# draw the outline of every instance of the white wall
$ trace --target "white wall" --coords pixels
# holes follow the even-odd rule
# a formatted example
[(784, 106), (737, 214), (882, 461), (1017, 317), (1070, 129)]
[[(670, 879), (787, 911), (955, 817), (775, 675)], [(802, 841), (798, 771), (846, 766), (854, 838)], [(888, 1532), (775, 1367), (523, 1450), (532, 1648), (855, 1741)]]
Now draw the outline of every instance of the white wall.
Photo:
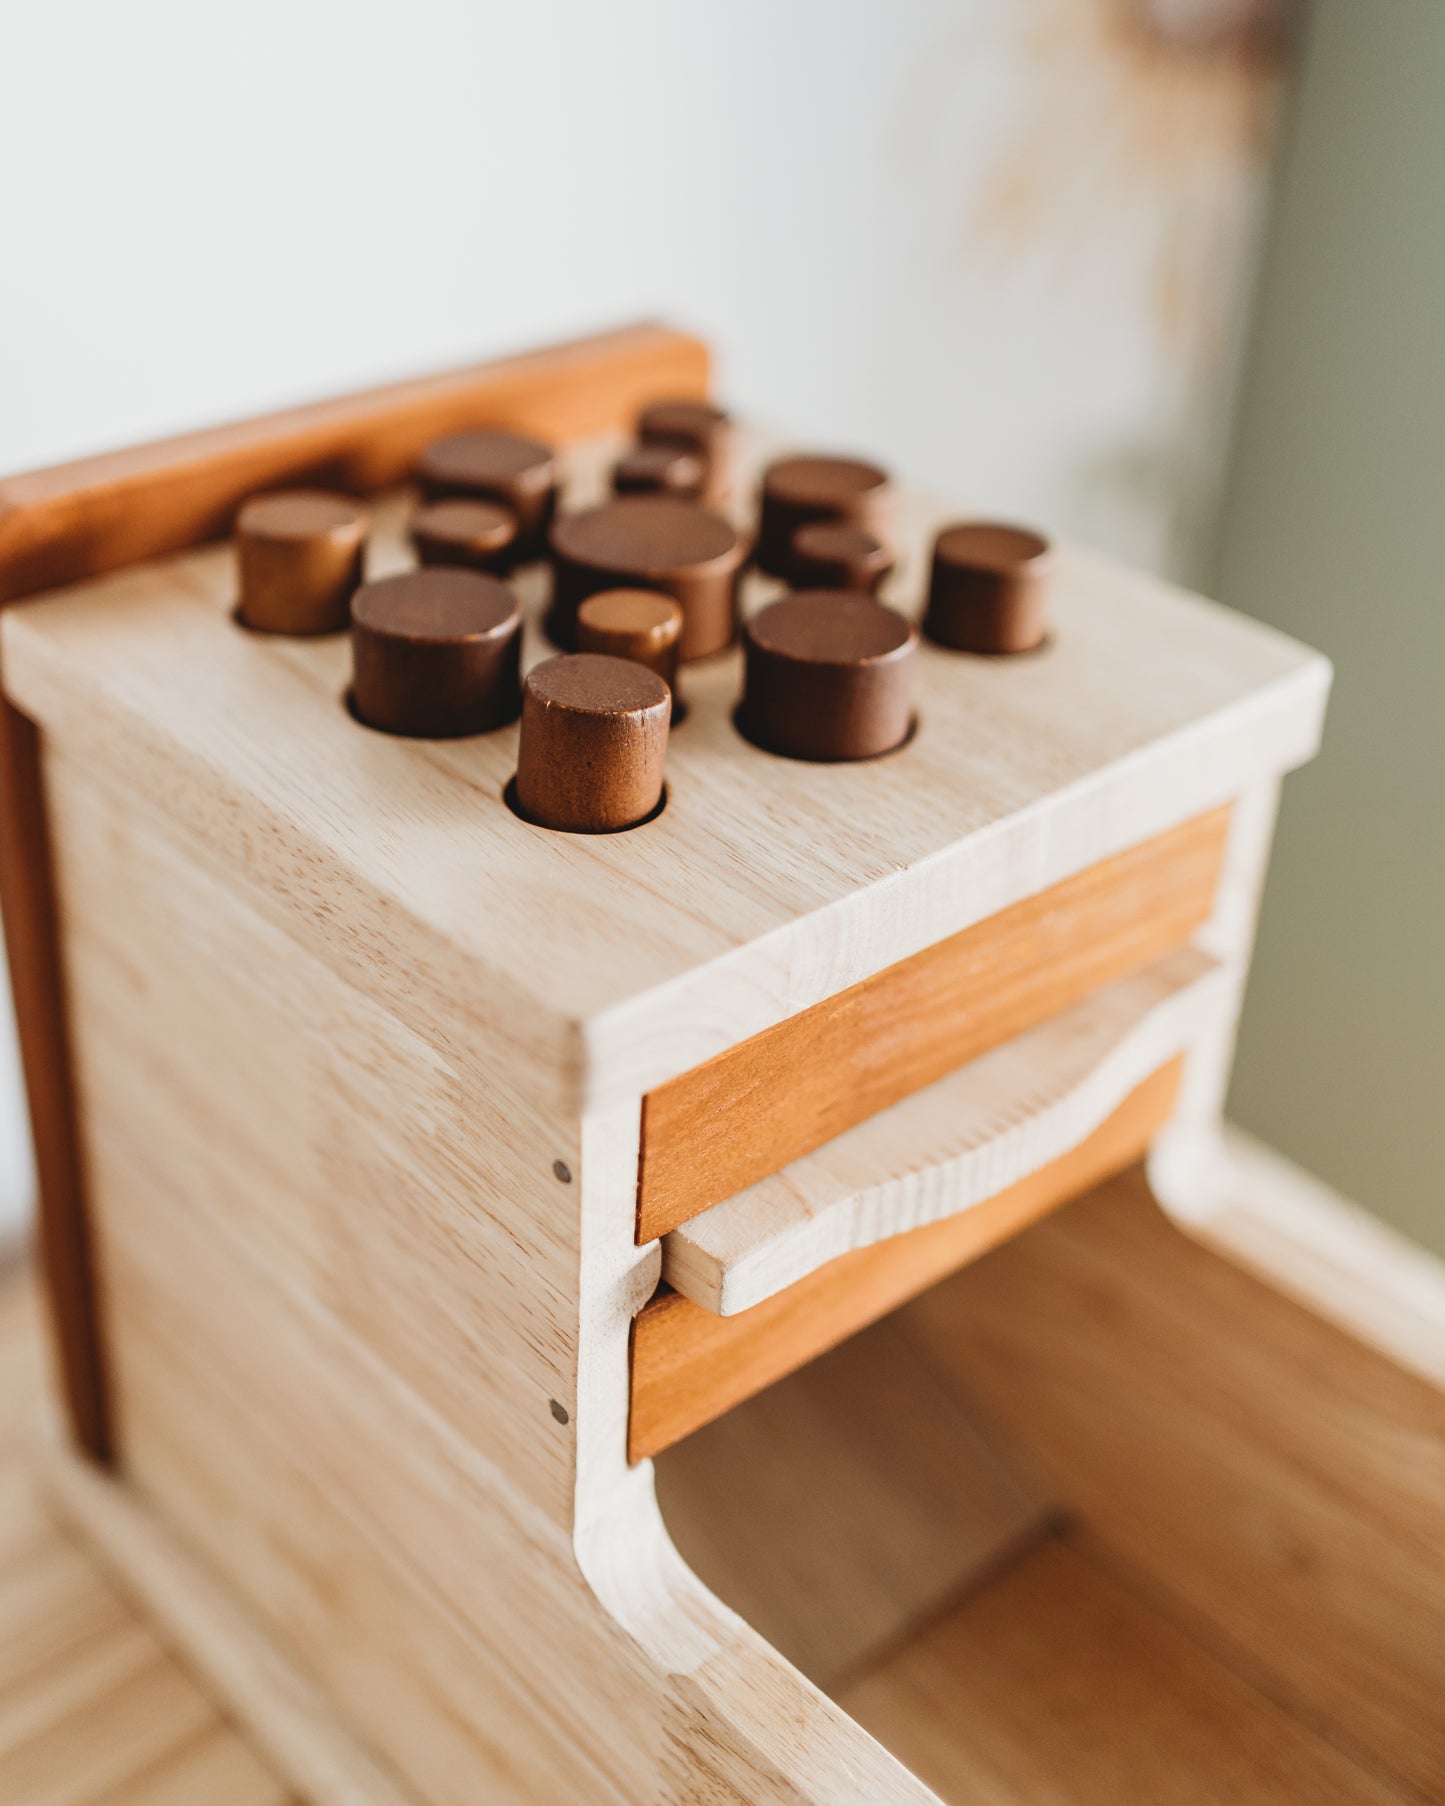
[[(1155, 563), (1186, 565), (1209, 513), (1274, 86), (1273, 70), (1201, 51), (1198, 32), (1170, 39), (1175, 0), (656, 0), (412, 0), (253, 0), (232, 8), (186, 0), (0, 0), (0, 470), (13, 470), (641, 315), (662, 315), (713, 336), (728, 396), (827, 445), (865, 449), (985, 507), (1078, 533)], [(17, 1198), (13, 1088), (0, 1084), (0, 1216)], [(1187, 0), (1190, 10), (1239, 12), (1241, 0)]]

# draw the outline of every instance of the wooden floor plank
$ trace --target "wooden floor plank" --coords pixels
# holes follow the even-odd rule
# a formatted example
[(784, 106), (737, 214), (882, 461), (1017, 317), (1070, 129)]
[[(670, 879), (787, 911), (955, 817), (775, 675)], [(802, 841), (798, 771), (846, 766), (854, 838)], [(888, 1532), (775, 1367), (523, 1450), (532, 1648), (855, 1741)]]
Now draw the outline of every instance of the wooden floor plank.
[(840, 1703), (943, 1796), (963, 1806), (1220, 1806), (1397, 1806), (1404, 1798), (1225, 1668), (1080, 1549), (1063, 1540), (1051, 1540), (919, 1636), (843, 1695)]

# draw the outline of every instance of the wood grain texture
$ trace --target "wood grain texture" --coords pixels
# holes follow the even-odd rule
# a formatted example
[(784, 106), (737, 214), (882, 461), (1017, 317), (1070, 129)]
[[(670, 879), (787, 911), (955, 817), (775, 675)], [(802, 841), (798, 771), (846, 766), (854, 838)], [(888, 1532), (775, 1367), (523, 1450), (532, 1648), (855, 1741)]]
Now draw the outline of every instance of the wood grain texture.
[(1088, 869), (785, 1021), (645, 1096), (638, 1208), (638, 1241), (664, 1234), (1000, 1044), (1052, 1018), (1114, 981), (1183, 945), (1210, 916), (1228, 828), (1228, 811), (1216, 811)]
[(449, 431), (480, 425), (503, 427), (561, 442), (616, 428), (659, 391), (702, 397), (706, 389), (709, 358), (701, 342), (661, 326), (641, 324), (506, 359), (408, 381), (0, 481), (0, 603), (216, 539), (229, 532), (235, 508), (247, 495), (266, 489), (311, 483), (363, 495), (406, 479), (423, 447)]
[(641, 1311), (633, 1328), (629, 1454), (633, 1462), (655, 1454), (897, 1306), (1098, 1181), (1140, 1157), (1171, 1111), (1179, 1082), (1179, 1062), (1172, 1062), (1139, 1086), (1099, 1128), (1070, 1151), (973, 1210), (841, 1257), (739, 1317), (722, 1318), (674, 1292), (663, 1292)]
[(1051, 1541), (928, 1628), (841, 1697), (851, 1713), (904, 1758), (948, 1802), (968, 1806), (984, 1801), (1046, 1806), (1213, 1806), (1234, 1800), (1254, 1806), (1404, 1806), (1409, 1797), (1335, 1746), (1325, 1733), (1299, 1720), (1183, 1632), (1113, 1564), (1095, 1560), (1086, 1540)]
[(1185, 1052), (1233, 1006), (1238, 981), (1210, 954), (1185, 946), (996, 1048), (663, 1237), (663, 1278), (674, 1290), (722, 1316), (738, 1315), (843, 1255), (974, 1208), (1086, 1139), (1154, 1070)]
[[(905, 1318), (939, 1369), (983, 1407), (1082, 1520), (1110, 1559), (1129, 1563), (1177, 1623), (1249, 1675), (1258, 1687), (1423, 1800), (1445, 1795), (1445, 1571), (1438, 1558), (1445, 1517), (1445, 1396), (1184, 1235), (1159, 1212), (1138, 1173), (1111, 1184), (909, 1305)], [(1382, 1275), (1363, 1267), (1356, 1285), (1368, 1297)]]

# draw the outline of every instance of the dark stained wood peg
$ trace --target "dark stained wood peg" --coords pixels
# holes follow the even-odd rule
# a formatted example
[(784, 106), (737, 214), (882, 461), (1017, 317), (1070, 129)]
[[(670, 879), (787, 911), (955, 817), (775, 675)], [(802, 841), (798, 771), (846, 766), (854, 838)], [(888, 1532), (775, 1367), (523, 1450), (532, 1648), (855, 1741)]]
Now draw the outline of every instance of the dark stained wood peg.
[(547, 530), (555, 512), (558, 471), (552, 449), (540, 441), (503, 429), (472, 429), (437, 439), (422, 453), (416, 472), (428, 501), (461, 496), (498, 502), (510, 509), (517, 521), (517, 536), (510, 555), (515, 563), (544, 556)]
[(747, 737), (767, 750), (803, 760), (832, 762), (866, 759), (891, 750), (909, 737), (914, 721), (914, 668), (918, 631), (904, 616), (860, 592), (815, 590), (793, 593), (749, 619), (744, 630), (745, 684), (738, 724)]
[(1041, 645), (1049, 629), (1049, 594), (1055, 562), (1051, 542), (1033, 530), (979, 521), (944, 528), (935, 541), (924, 633), (932, 640), (951, 649), (980, 653), (1005, 654), (1025, 652)]
[(675, 690), (683, 612), (676, 600), (655, 591), (619, 589), (594, 594), (581, 604), (577, 618), (578, 647), (582, 651), (632, 659), (656, 672)]
[(756, 558), (760, 569), (789, 581), (793, 579), (792, 548), (795, 535), (802, 526), (819, 521), (841, 522), (857, 527), (886, 543), (891, 535), (892, 493), (887, 474), (879, 466), (860, 460), (817, 455), (789, 457), (776, 461), (764, 472)]
[(628, 496), (556, 521), (551, 532), (555, 590), (546, 625), (553, 642), (570, 650), (577, 645), (577, 611), (583, 601), (600, 591), (621, 588), (650, 588), (671, 596), (682, 607), (684, 619), (679, 654), (683, 663), (724, 649), (735, 638), (738, 584), (746, 553), (745, 541), (727, 521), (697, 504), (662, 496)]
[(483, 733), (516, 720), (520, 707), (521, 611), (511, 587), (496, 576), (444, 566), (408, 572), (362, 586), (352, 601), (353, 678), (352, 705), (357, 715), (370, 726), (393, 734), (422, 738), (444, 738)]
[(290, 490), (255, 496), (243, 504), (236, 518), (235, 536), (240, 588), (239, 618), (258, 631), (304, 636), (338, 632), (346, 627), (351, 596), (361, 581), (368, 525), (366, 510), (347, 497), (315, 490)]
[(799, 588), (846, 589), (872, 594), (896, 563), (889, 547), (872, 532), (844, 521), (826, 520), (806, 523), (794, 533), (789, 559), (794, 585)]
[(615, 494), (667, 494), (690, 500), (699, 500), (704, 490), (705, 468), (703, 460), (696, 452), (677, 446), (662, 444), (644, 444), (631, 447), (620, 455), (614, 467), (612, 485)]
[(634, 661), (590, 653), (557, 656), (533, 668), (525, 679), (515, 792), (518, 810), (527, 820), (555, 830), (589, 833), (613, 832), (639, 824), (654, 812), (661, 801), (672, 694), (661, 676)]
[(421, 563), (426, 566), (455, 566), (493, 572), (507, 570), (518, 531), (516, 516), (502, 503), (458, 496), (426, 504), (412, 516), (409, 533)]
[(726, 410), (706, 401), (661, 399), (643, 407), (637, 421), (637, 438), (641, 444), (674, 447), (696, 454), (704, 464), (703, 498), (714, 506), (728, 500), (735, 478), (737, 432), (735, 423)]

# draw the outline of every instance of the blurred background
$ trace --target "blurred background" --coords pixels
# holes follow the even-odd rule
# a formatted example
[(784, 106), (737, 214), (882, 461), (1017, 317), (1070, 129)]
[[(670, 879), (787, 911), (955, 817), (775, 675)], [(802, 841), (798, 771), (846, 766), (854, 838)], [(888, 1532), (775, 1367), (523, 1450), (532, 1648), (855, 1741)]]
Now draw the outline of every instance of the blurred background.
[[(258, 0), (224, 11), (181, 0), (0, 0), (0, 471), (13, 471), (634, 318), (664, 317), (713, 339), (725, 398), (825, 448), (867, 451), (915, 480), (1100, 546), (1214, 593), (1324, 649), (1338, 668), (1324, 755), (1289, 783), (1230, 1109), (1238, 1121), (1343, 1193), (1444, 1252), (1445, 778), (1445, 613), (1434, 525), (1445, 462), (1444, 6), (1440, 0), (1319, 0), (1307, 10), (1278, 0), (690, 0), (536, 0), (524, 8), (480, 0)], [(23, 1222), (32, 1183), (12, 1039), (0, 1009), (0, 1236)]]

